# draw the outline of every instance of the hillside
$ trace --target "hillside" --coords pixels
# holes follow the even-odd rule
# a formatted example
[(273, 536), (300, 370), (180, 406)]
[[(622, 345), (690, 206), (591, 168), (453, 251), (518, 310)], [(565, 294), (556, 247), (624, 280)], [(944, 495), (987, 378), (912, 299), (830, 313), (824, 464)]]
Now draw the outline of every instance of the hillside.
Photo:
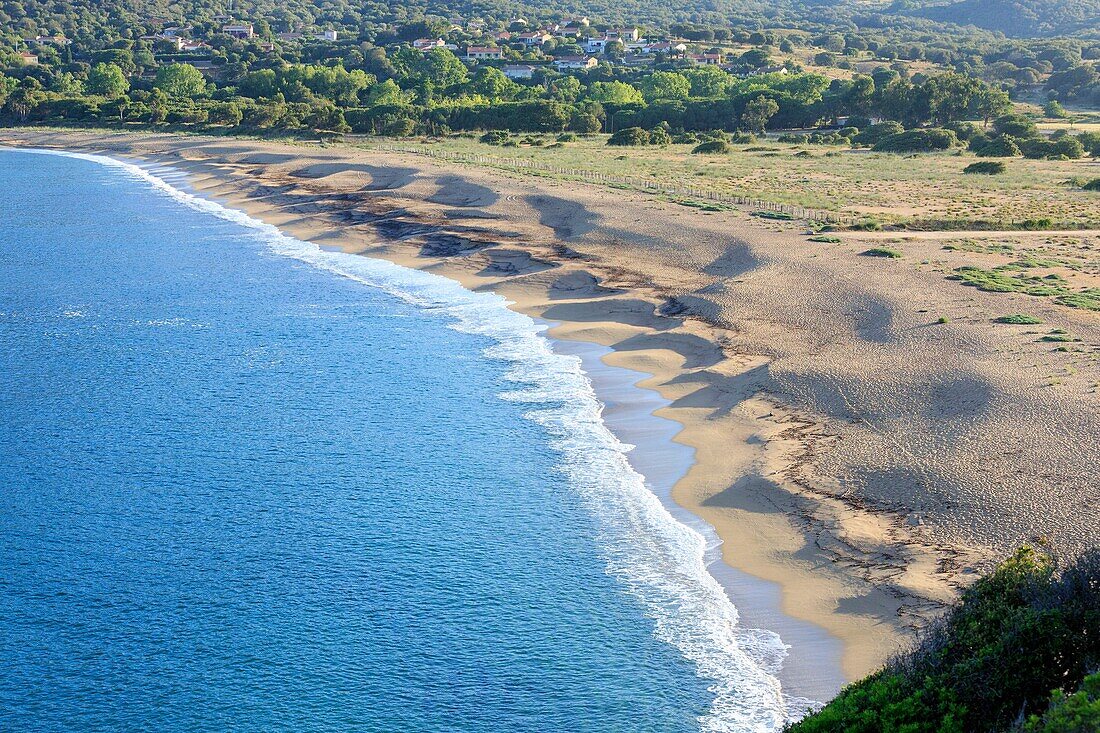
[(1100, 29), (1100, 0), (961, 0), (956, 2), (912, 9), (912, 3), (900, 3), (891, 10), (896, 13), (913, 15), (939, 22), (971, 25), (1017, 37), (1046, 37), (1060, 35), (1071, 35)]

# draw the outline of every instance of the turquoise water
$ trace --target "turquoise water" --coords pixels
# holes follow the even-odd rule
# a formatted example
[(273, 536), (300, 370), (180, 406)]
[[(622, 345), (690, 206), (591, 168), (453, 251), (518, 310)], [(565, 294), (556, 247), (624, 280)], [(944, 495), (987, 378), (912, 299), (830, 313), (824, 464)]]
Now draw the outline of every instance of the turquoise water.
[(736, 611), (702, 565), (702, 537), (672, 520), (627, 464), (623, 450), (599, 420), (599, 405), (575, 358), (556, 355), (531, 319), (509, 312), (497, 296), (469, 293), (448, 280), (369, 259), (328, 252), (185, 192), (178, 173), (97, 159), (0, 150), (0, 548), (0, 730), (85, 731), (770, 731), (782, 725), (787, 703), (773, 675), (784, 652), (776, 637), (739, 628)]

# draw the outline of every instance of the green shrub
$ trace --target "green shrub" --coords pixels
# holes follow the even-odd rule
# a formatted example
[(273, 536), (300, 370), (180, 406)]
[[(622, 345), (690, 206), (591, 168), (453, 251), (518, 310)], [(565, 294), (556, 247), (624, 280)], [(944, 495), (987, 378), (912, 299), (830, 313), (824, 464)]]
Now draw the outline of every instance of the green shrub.
[(882, 247), (874, 247), (860, 253), (864, 256), (891, 258), (901, 258), (902, 254), (893, 249)]
[(649, 133), (649, 144), (657, 146), (666, 146), (672, 143), (672, 138), (668, 131), (663, 126), (655, 126)]
[(977, 157), (1016, 157), (1021, 155), (1021, 151), (1015, 140), (1007, 136), (1002, 135), (989, 141), (975, 150)]
[(1031, 316), (1023, 314), (1015, 314), (999, 317), (993, 319), (995, 323), (1001, 324), (1022, 325), (1035, 325), (1043, 323), (1041, 319)]
[(757, 138), (753, 133), (745, 132), (737, 132), (729, 135), (729, 142), (736, 144), (751, 144), (755, 142)]
[(732, 150), (731, 146), (725, 141), (714, 140), (702, 143), (694, 147), (691, 152), (694, 154), (729, 154)]
[(959, 144), (958, 138), (953, 131), (939, 128), (911, 130), (887, 136), (875, 143), (872, 149), (877, 152), (905, 153), (914, 152), (927, 152), (947, 150)]
[(509, 140), (510, 136), (507, 132), (499, 130), (491, 130), (482, 135), (479, 140), (483, 143), (494, 145), (501, 145)]
[(1033, 138), (1039, 134), (1035, 122), (1025, 116), (1014, 114), (1006, 114), (993, 121), (993, 130), (998, 135), (1007, 135), (1014, 138), (1021, 139)]
[(1050, 140), (1043, 138), (1034, 138), (1020, 142), (1020, 147), (1024, 156), (1031, 159), (1075, 159), (1083, 157), (1085, 152), (1081, 142), (1073, 137), (1063, 137), (1057, 140)]
[(838, 237), (827, 235), (817, 235), (809, 238), (809, 241), (813, 242), (824, 243), (840, 243), (842, 240)]
[(865, 145), (874, 145), (883, 139), (892, 135), (903, 133), (904, 128), (900, 123), (892, 121), (886, 122), (870, 125), (865, 128), (857, 135), (852, 140), (853, 143)]
[(1092, 733), (1100, 728), (1100, 673), (1095, 673), (1085, 678), (1077, 692), (1069, 695), (1056, 688), (1052, 693), (1050, 705), (1044, 714), (1031, 716), (1023, 727), (1024, 733)]
[(1089, 674), (1100, 655), (1100, 593), (1100, 550), (1087, 551), (1059, 573), (1053, 560), (1025, 547), (963, 593), (959, 603), (940, 621), (927, 630), (912, 649), (892, 659), (883, 670), (844, 689), (839, 696), (820, 711), (789, 728), (790, 733), (876, 732), (913, 733), (1007, 733), (1021, 730), (1015, 723), (1021, 712), (1046, 711), (1027, 720), (1025, 733), (1081, 733), (1100, 729), (1100, 706), (1094, 705), (1100, 692)]
[(976, 174), (995, 175), (1004, 173), (1006, 169), (1005, 163), (998, 161), (981, 161), (970, 164), (963, 169), (963, 174)]
[(699, 138), (695, 133), (685, 132), (673, 136), (673, 144), (695, 144), (699, 142)]
[(1100, 178), (1096, 178), (1083, 184), (1081, 188), (1086, 191), (1100, 191)]
[(556, 141), (561, 143), (574, 142), (579, 139), (577, 134), (572, 132), (565, 132), (557, 136)]
[(618, 131), (611, 135), (607, 142), (608, 145), (621, 146), (642, 146), (650, 144), (650, 133), (639, 127), (629, 127)]

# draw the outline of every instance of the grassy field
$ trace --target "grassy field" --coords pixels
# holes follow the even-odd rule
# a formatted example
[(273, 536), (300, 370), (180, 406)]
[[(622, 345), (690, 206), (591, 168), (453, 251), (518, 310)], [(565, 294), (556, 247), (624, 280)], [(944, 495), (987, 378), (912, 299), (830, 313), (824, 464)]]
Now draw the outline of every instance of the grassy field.
[(591, 171), (612, 177), (628, 176), (657, 181), (677, 181), (719, 192), (856, 216), (871, 216), (884, 223), (927, 220), (1018, 222), (1025, 220), (1050, 219), (1056, 224), (1100, 226), (1100, 195), (1083, 191), (1075, 184), (1100, 176), (1100, 162), (1088, 160), (1064, 161), (1008, 160), (1005, 175), (963, 175), (963, 168), (978, 159), (968, 153), (925, 154), (906, 156), (824, 146), (781, 144), (766, 139), (750, 145), (737, 145), (731, 154), (692, 155), (690, 145), (627, 148), (607, 146), (602, 134), (549, 148), (555, 138), (545, 135), (542, 145), (503, 147), (484, 144), (471, 137), (450, 137), (431, 141), (432, 148), (445, 153), (488, 156), (505, 168), (518, 161)]

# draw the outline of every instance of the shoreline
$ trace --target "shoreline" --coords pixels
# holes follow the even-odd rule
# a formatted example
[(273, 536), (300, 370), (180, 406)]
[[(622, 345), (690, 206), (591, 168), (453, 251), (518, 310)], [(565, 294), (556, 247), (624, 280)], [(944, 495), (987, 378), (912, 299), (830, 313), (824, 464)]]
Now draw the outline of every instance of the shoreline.
[[(1018, 333), (977, 328), (980, 319), (1025, 300), (964, 291), (921, 269), (887, 271), (882, 264), (855, 259), (853, 271), (829, 268), (857, 244), (808, 249), (796, 227), (759, 221), (741, 211), (704, 215), (640, 194), (438, 163), (344, 146), (323, 148), (221, 138), (181, 138), (162, 134), (60, 133), (40, 130), (0, 132), (0, 140), (28, 147), (56, 147), (157, 162), (186, 172), (198, 190), (304, 240), (441, 274), (474, 291), (493, 290), (514, 303), (519, 312), (559, 324), (548, 335), (560, 340), (592, 343), (611, 349), (603, 361), (650, 377), (638, 383), (666, 401), (656, 413), (682, 426), (674, 441), (694, 448), (696, 461), (671, 492), (675, 503), (700, 518), (722, 537), (721, 555), (730, 567), (780, 588), (780, 609), (791, 617), (820, 627), (843, 644), (842, 675), (854, 681), (878, 665), (937, 613), (1002, 549), (1039, 523), (1010, 503), (991, 504), (988, 492), (954, 498), (948, 478), (976, 479), (987, 470), (1006, 475), (1024, 450), (994, 446), (981, 464), (959, 449), (959, 463), (930, 463), (922, 447), (968, 446), (981, 434), (935, 432), (985, 429), (1003, 433), (1004, 412), (980, 423), (956, 419), (959, 396), (935, 382), (961, 349), (975, 384), (1015, 400), (1032, 399), (1021, 395), (1020, 372), (996, 369), (992, 357), (1017, 347)], [(1041, 424), (1035, 409), (1087, 420), (1061, 403), (986, 402), (1015, 408), (1016, 427)], [(1047, 322), (1079, 331), (1090, 327), (1089, 314), (1042, 310)], [(876, 412), (878, 401), (914, 400), (905, 412)], [(927, 329), (928, 315), (948, 311), (952, 325)], [(924, 309), (894, 293), (918, 293), (931, 301)], [(1063, 461), (1088, 461), (1089, 450), (1059, 454)], [(776, 311), (772, 291), (788, 298)], [(981, 466), (978, 477), (958, 472)]]
[[(765, 631), (777, 634), (789, 650), (779, 670), (769, 670), (779, 679), (786, 697), (820, 703), (833, 699), (843, 686), (855, 680), (845, 677), (841, 666), (842, 648), (840, 641), (818, 625), (786, 615), (779, 606), (781, 592), (777, 584), (753, 577), (727, 563), (721, 551), (722, 537), (701, 516), (674, 500), (675, 487), (695, 465), (695, 449), (675, 439), (684, 427), (674, 419), (658, 415), (671, 404), (656, 390), (640, 385), (653, 375), (623, 366), (614, 366), (607, 361), (614, 350), (584, 339), (568, 338), (564, 324), (534, 319), (548, 327), (544, 335), (556, 353), (578, 357), (584, 373), (604, 408), (600, 418), (618, 440), (635, 447), (627, 455), (627, 460), (676, 521), (700, 534), (707, 543), (703, 564), (737, 609), (740, 627), (747, 632)], [(168, 175), (196, 195), (203, 196), (202, 190), (192, 186), (192, 175), (172, 165), (163, 164)], [(528, 310), (511, 301), (507, 307), (530, 316)], [(239, 208), (249, 215), (264, 220), (262, 213)], [(219, 204), (234, 207), (236, 202), (214, 199)], [(462, 281), (448, 274), (449, 278), (466, 286)], [(325, 246), (339, 252), (341, 248)]]
[(776, 675), (788, 696), (822, 702), (832, 699), (848, 681), (841, 670), (842, 644), (817, 625), (788, 616), (781, 611), (779, 587), (738, 570), (726, 562), (721, 551), (722, 540), (715, 529), (672, 498), (673, 488), (691, 469), (695, 462), (693, 448), (676, 440), (683, 427), (674, 420), (656, 414), (670, 404), (657, 391), (639, 385), (652, 376), (623, 367), (611, 366), (604, 360), (613, 350), (589, 342), (564, 340), (548, 334), (556, 352), (577, 356), (604, 408), (602, 418), (609, 429), (620, 441), (635, 446), (626, 458), (674, 518), (702, 535), (707, 543), (705, 562), (708, 571), (719, 583), (738, 611), (742, 627), (776, 633), (788, 648), (788, 653)]

